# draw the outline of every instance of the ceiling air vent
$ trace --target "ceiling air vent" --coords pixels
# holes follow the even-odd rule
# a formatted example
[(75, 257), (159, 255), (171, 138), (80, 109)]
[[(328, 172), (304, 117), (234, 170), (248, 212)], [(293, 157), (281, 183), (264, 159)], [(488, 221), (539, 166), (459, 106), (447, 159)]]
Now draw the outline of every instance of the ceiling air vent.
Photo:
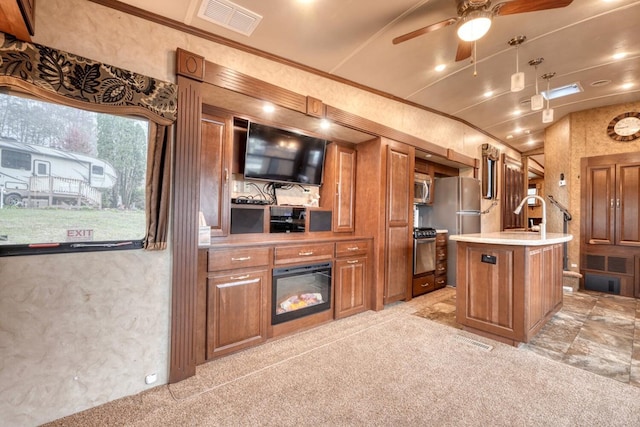
[(250, 36), (263, 17), (232, 2), (224, 0), (204, 0), (198, 13), (198, 17), (231, 30), (235, 31), (244, 35)]

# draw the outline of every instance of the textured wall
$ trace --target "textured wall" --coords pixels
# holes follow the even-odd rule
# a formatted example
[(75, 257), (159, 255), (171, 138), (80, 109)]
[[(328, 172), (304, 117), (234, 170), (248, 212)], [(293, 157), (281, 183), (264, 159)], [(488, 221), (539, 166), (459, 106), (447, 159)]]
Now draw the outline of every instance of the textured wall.
[[(1, 258), (0, 263), (0, 413), (4, 425), (35, 425), (145, 389), (144, 376), (153, 372), (158, 372), (158, 385), (167, 382), (170, 313), (171, 259), (169, 250), (156, 253), (136, 251)], [(463, 124), (325, 79), (138, 19), (85, 0), (49, 0), (39, 2), (36, 11), (36, 42), (161, 79), (175, 81), (174, 54), (177, 47), (200, 54), (212, 61), (274, 84), (321, 99), (326, 103), (398, 129), (472, 157), (480, 158), (480, 144), (491, 143), (515, 158), (519, 155), (485, 135)], [(490, 214), (483, 217), (483, 227), (493, 231), (499, 223), (498, 206)], [(483, 202), (486, 209), (491, 202)]]
[[(640, 111), (640, 103), (629, 103), (578, 112), (561, 119), (546, 130), (545, 137), (545, 191), (569, 209), (573, 218), (569, 225), (569, 233), (575, 237), (569, 244), (569, 269), (575, 271), (579, 271), (579, 259), (581, 215), (581, 178), (580, 162), (583, 157), (588, 157), (629, 152), (636, 152), (640, 150), (640, 139), (633, 142), (617, 142), (608, 137), (606, 132), (609, 122), (619, 114), (630, 111)], [(562, 232), (562, 216), (557, 209), (551, 206), (548, 210), (549, 222), (548, 231)], [(564, 173), (567, 186), (559, 187), (560, 173)], [(571, 267), (572, 263), (578, 266)]]

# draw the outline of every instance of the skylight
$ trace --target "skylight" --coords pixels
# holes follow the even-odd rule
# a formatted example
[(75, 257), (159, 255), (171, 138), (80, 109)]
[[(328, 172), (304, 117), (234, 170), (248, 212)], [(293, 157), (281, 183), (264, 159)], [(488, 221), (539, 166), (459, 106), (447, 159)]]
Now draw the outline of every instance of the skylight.
[(555, 88), (553, 88), (548, 91), (542, 91), (541, 93), (545, 99), (551, 100), (574, 94), (583, 92), (583, 89), (579, 82), (571, 83), (571, 84)]

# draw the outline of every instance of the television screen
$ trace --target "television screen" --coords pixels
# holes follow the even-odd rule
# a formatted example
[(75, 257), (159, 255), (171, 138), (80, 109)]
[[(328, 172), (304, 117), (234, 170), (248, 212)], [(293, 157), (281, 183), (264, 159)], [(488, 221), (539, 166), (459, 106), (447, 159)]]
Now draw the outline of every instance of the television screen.
[(245, 158), (244, 175), (246, 179), (266, 180), (271, 182), (294, 183), (305, 185), (318, 186), (322, 184), (322, 178), (323, 166), (327, 141), (322, 139), (296, 133), (256, 123), (250, 122), (248, 127)]

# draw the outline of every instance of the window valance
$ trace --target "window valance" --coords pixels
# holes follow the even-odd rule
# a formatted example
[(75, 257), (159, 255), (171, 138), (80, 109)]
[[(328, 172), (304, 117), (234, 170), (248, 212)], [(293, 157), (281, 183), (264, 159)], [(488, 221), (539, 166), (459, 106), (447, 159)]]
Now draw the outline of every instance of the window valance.
[(21, 41), (10, 35), (0, 32), (0, 83), (11, 83), (22, 88), (21, 81), (27, 84), (25, 89), (30, 90), (34, 85), (41, 96), (56, 95), (71, 99), (76, 103), (90, 103), (94, 109), (96, 104), (102, 106), (119, 107), (125, 112), (137, 112), (160, 124), (169, 125), (175, 121), (177, 112), (177, 86), (172, 83), (159, 80), (59, 50), (38, 44)]

